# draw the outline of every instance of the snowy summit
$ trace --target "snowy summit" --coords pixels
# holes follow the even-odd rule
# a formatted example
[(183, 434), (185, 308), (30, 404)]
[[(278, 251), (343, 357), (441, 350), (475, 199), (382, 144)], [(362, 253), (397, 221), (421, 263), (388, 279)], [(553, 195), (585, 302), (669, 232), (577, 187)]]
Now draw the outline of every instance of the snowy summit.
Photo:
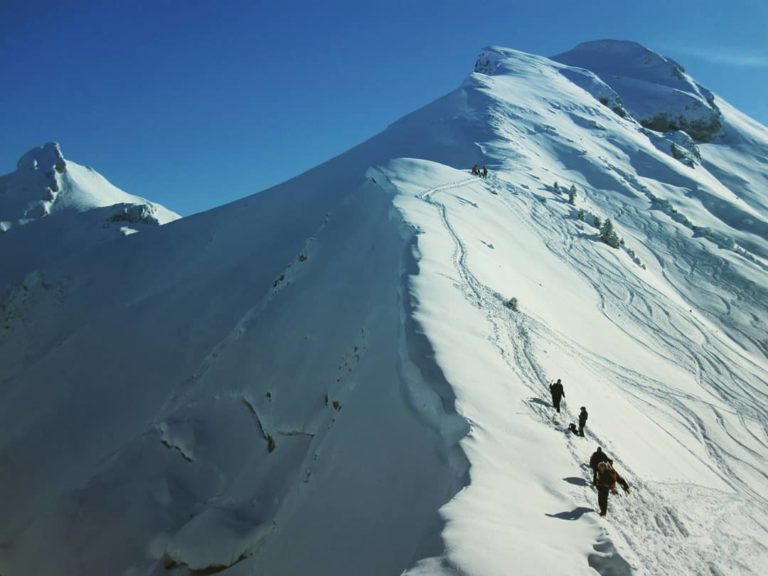
[(613, 88), (622, 99), (625, 107), (640, 123), (649, 128), (666, 132), (679, 129), (684, 130), (697, 141), (709, 141), (716, 137), (721, 125), (722, 114), (715, 102), (714, 95), (694, 81), (679, 64), (634, 42), (614, 41), (607, 40), (581, 44), (571, 51), (555, 56), (554, 60), (573, 66), (585, 68), (595, 73)]
[(177, 214), (160, 205), (127, 193), (114, 186), (95, 170), (65, 159), (58, 143), (51, 142), (30, 150), (19, 159), (16, 172), (0, 176), (0, 256), (7, 266), (0, 273), (0, 288), (8, 279), (18, 279), (22, 273), (27, 273), (54, 260), (110, 239), (131, 234), (147, 227), (158, 226), (180, 218)]
[(69, 210), (83, 212), (91, 209), (112, 206), (118, 204), (143, 205), (147, 207), (153, 220), (160, 225), (176, 219), (178, 215), (158, 205), (118, 189), (92, 168), (82, 166), (64, 158), (58, 143), (47, 143), (24, 154), (17, 163), (17, 171), (0, 177), (0, 215), (4, 229), (46, 216)]
[[(211, 211), (39, 266), (4, 291), (0, 315), (0, 574), (247, 575), (380, 576), (552, 574), (586, 575), (763, 575), (768, 565), (768, 329), (768, 130), (695, 82), (678, 64), (634, 43), (600, 40), (550, 59), (496, 46), (483, 49), (472, 72), (456, 90), (403, 118), (363, 144), (277, 187)], [(588, 464), (599, 446), (629, 490), (609, 493), (610, 468)]]

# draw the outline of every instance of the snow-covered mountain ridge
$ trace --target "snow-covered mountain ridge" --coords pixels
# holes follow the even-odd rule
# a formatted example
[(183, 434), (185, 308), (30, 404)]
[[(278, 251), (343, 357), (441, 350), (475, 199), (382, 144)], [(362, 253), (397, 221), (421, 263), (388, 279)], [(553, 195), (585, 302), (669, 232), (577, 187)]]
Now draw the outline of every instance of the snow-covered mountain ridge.
[[(266, 192), (51, 265), (28, 276), (8, 294), (0, 311), (0, 500), (9, 503), (0, 519), (0, 573), (5, 574), (402, 574), (761, 574), (768, 560), (765, 538), (768, 521), (768, 363), (766, 353), (768, 131), (714, 96), (722, 125), (710, 143), (642, 127), (630, 95), (594, 62), (566, 63), (502, 48), (487, 48), (460, 88), (393, 124), (385, 132), (323, 165)], [(633, 487), (629, 497), (610, 496), (608, 517), (598, 518), (587, 460), (597, 444), (604, 448)], [(566, 405), (560, 416), (549, 405), (547, 384), (556, 377), (565, 381)], [(617, 250), (600, 241), (596, 220), (611, 219), (623, 242)], [(590, 410), (586, 440), (566, 431), (582, 404)], [(486, 180), (468, 172), (475, 162), (491, 169)], [(698, 155), (672, 152), (687, 141)], [(614, 61), (613, 44), (605, 44), (605, 61)]]

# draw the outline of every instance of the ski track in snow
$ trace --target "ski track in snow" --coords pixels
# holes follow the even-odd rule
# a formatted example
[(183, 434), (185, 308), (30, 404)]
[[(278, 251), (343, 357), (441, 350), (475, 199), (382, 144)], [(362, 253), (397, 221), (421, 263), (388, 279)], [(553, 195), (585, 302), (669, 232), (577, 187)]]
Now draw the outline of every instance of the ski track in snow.
[[(760, 453), (739, 439), (735, 431), (729, 429), (721, 407), (690, 394), (676, 393), (650, 378), (598, 356), (551, 330), (543, 323), (522, 312), (513, 312), (506, 308), (504, 297), (481, 282), (469, 267), (467, 246), (450, 220), (448, 207), (438, 198), (443, 194), (483, 180), (474, 177), (438, 185), (423, 192), (417, 196), (438, 211), (442, 223), (454, 243), (453, 264), (461, 280), (461, 288), (469, 302), (484, 311), (492, 330), (489, 337), (506, 363), (528, 387), (533, 397), (548, 396), (548, 379), (536, 356), (534, 342), (542, 341), (567, 350), (578, 361), (612, 375), (630, 397), (650, 410), (665, 405), (702, 442), (720, 477), (735, 489), (749, 495), (749, 499), (713, 491), (692, 485), (674, 488), (684, 494), (677, 502), (665, 496), (673, 487), (665, 484), (634, 481), (630, 495), (611, 497), (609, 506), (612, 519), (603, 526), (606, 539), (595, 546), (599, 557), (612, 556), (614, 545), (639, 574), (658, 574), (707, 573), (717, 576), (723, 573), (718, 566), (737, 546), (726, 538), (708, 541), (700, 536), (708, 531), (689, 529), (675, 506), (685, 500), (686, 494), (698, 491), (718, 502), (709, 521), (713, 525), (707, 533), (717, 534), (717, 521), (728, 522), (722, 506), (753, 523), (765, 531), (760, 519), (768, 518), (768, 500), (741, 477), (729, 462), (736, 460), (764, 478), (762, 470), (735, 454), (726, 452), (721, 442), (712, 441), (706, 424), (692, 406), (705, 404), (714, 414), (723, 432), (747, 454), (758, 457)], [(764, 431), (768, 415), (763, 408), (765, 395), (730, 370), (716, 356), (733, 354), (719, 340), (710, 337), (705, 326), (677, 311), (663, 308), (660, 295), (638, 280), (626, 287), (627, 276), (611, 275), (611, 267), (593, 262), (594, 253), (578, 246), (567, 227), (553, 223), (551, 214), (536, 199), (522, 200), (512, 185), (491, 175), (486, 181), (488, 190), (518, 212), (521, 206), (513, 206), (510, 196), (525, 204), (538, 230), (546, 230), (549, 236), (539, 233), (547, 248), (582, 275), (599, 295), (603, 315), (621, 328), (608, 309), (614, 306), (660, 339), (661, 344), (643, 341), (629, 331), (623, 330), (641, 346), (695, 371), (698, 385), (737, 407), (736, 416), (753, 441), (765, 447), (765, 442), (744, 424), (745, 417), (761, 423)], [(565, 443), (588, 486), (591, 481), (591, 471), (584, 461), (584, 454), (579, 442), (569, 435)], [(533, 417), (546, 426), (557, 423), (549, 406), (532, 400), (527, 403)], [(596, 492), (591, 488), (585, 487), (573, 492), (576, 506), (595, 506)], [(675, 326), (675, 318), (694, 331), (703, 344), (691, 349), (691, 334)], [(662, 331), (642, 311), (652, 314), (663, 313), (669, 320)], [(768, 549), (756, 539), (739, 545), (764, 555)], [(633, 476), (631, 465), (619, 454), (611, 454), (621, 469)], [(707, 376), (704, 361), (716, 369), (717, 378)], [(667, 570), (664, 559), (673, 555), (678, 562)], [(749, 569), (735, 560), (728, 560), (732, 569)], [(605, 445), (604, 440), (589, 429), (588, 434), (600, 445)], [(565, 406), (564, 420), (577, 420)], [(651, 417), (661, 428), (668, 429), (663, 420)], [(688, 522), (703, 522), (707, 519), (691, 517)], [(750, 509), (759, 506), (758, 518)], [(605, 572), (614, 574), (615, 566)]]
[[(595, 265), (592, 255), (577, 250), (572, 243), (566, 243), (566, 234), (560, 227), (541, 221), (540, 225), (560, 238), (542, 237), (551, 251), (558, 255), (581, 274), (601, 297), (601, 306), (605, 317), (644, 347), (657, 354), (666, 354), (671, 350), (674, 363), (695, 369), (698, 386), (735, 406), (739, 419), (743, 421), (746, 416), (757, 422), (768, 422), (768, 413), (761, 407), (768, 397), (733, 373), (727, 365), (718, 361), (716, 356), (727, 356), (731, 353), (717, 340), (710, 337), (705, 327), (697, 323), (694, 317), (685, 318), (680, 310), (665, 310), (660, 303), (660, 297), (641, 282), (635, 282), (628, 288), (630, 299), (618, 310), (645, 327), (664, 343), (662, 347), (638, 339), (609, 313), (607, 301), (615, 305), (621, 296), (611, 292), (612, 281), (617, 288), (626, 291), (627, 276), (612, 275), (610, 267)], [(714, 413), (726, 433), (745, 450), (757, 457), (758, 453), (738, 440), (734, 433), (727, 429), (720, 407), (689, 394), (676, 393), (643, 375), (612, 364), (604, 358), (597, 358), (580, 348), (577, 343), (560, 341), (559, 345), (579, 349), (579, 354), (586, 363), (599, 365), (600, 369), (609, 371), (623, 385), (625, 390), (642, 401), (643, 394), (653, 397), (658, 402), (648, 403), (649, 407), (660, 406), (671, 403), (677, 415), (682, 417), (690, 430), (696, 431), (727, 481), (740, 478), (728, 465), (722, 453), (722, 444), (710, 441), (706, 427), (701, 419), (685, 400), (706, 404)], [(668, 318), (674, 313), (678, 322), (695, 331), (695, 338), (691, 338), (691, 333), (680, 330), (673, 320), (662, 325), (672, 332), (658, 331), (659, 322), (653, 323), (646, 317), (638, 313), (638, 309), (654, 310), (656, 307)], [(718, 374), (719, 378), (709, 377), (703, 364), (706, 360), (718, 372), (724, 369), (728, 374)], [(740, 482), (740, 487), (765, 502), (765, 498), (746, 484)], [(556, 335), (541, 325), (538, 331), (548, 331), (547, 339), (556, 339)], [(692, 340), (702, 340), (703, 344), (692, 348)], [(533, 203), (534, 214), (542, 208)], [(557, 248), (564, 245), (568, 246), (565, 252)], [(721, 380), (729, 382), (729, 386), (721, 384)], [(739, 391), (741, 395), (734, 395), (734, 389)]]

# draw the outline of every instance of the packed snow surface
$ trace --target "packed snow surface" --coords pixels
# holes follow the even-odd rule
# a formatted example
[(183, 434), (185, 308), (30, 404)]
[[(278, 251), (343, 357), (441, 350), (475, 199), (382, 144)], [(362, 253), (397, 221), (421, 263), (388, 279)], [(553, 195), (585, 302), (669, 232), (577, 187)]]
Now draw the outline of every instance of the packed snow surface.
[[(574, 64), (496, 47), (486, 48), (462, 87), (395, 123), (380, 135), (283, 185), (223, 207), (150, 230), (30, 272), (4, 294), (0, 332), (0, 570), (1, 574), (250, 575), (351, 575), (665, 574), (763, 575), (768, 567), (768, 341), (765, 324), (768, 295), (768, 130), (687, 79), (667, 80), (670, 62), (632, 43), (602, 42), (575, 49)], [(659, 132), (641, 124), (627, 84), (615, 78), (636, 78), (657, 95), (656, 110), (678, 112), (679, 99), (664, 96), (677, 80), (718, 110), (718, 134), (705, 142), (679, 127)], [(610, 495), (608, 516), (599, 517), (588, 457), (600, 445), (632, 488), (628, 495)], [(561, 414), (552, 409), (547, 384), (562, 377), (566, 395)], [(601, 241), (597, 220), (610, 219), (622, 242), (615, 249)], [(567, 431), (582, 405), (590, 412), (584, 439)], [(473, 163), (491, 170), (486, 179), (469, 172)]]

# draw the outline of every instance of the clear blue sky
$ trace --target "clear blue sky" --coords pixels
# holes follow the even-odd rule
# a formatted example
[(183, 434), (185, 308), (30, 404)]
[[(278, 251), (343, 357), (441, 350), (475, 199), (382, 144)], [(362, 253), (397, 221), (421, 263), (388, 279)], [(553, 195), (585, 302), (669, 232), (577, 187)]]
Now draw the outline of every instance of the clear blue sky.
[(635, 40), (680, 62), (696, 79), (763, 124), (768, 124), (768, 3), (764, 0), (679, 0), (607, 1), (421, 0), (381, 2), (311, 1), (202, 1), (194, 0), (58, 1), (0, 0), (0, 174), (14, 170), (17, 158), (29, 148), (52, 140), (59, 141), (67, 158), (94, 167), (123, 190), (160, 202), (185, 215), (234, 200), (285, 180), (328, 159), (384, 129), (389, 123), (460, 85), (481, 48), (494, 43), (550, 57), (583, 41), (605, 38)]

